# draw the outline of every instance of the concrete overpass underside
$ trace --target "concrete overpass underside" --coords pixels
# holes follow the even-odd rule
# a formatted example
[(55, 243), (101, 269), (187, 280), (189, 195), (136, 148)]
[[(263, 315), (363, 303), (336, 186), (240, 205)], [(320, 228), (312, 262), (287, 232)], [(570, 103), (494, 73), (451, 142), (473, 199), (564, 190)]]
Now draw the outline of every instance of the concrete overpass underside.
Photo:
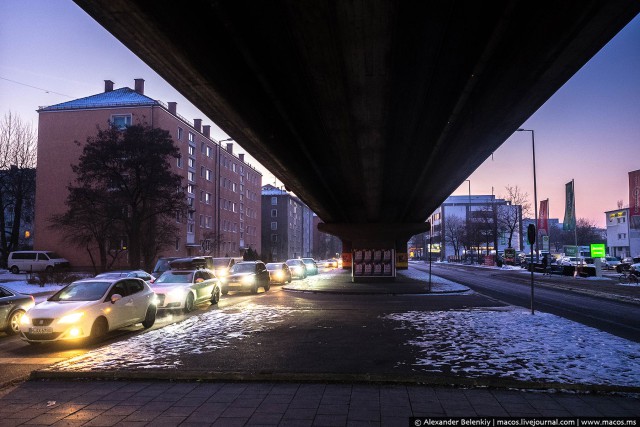
[(209, 117), (316, 212), (326, 224), (324, 229), (342, 237), (347, 246), (391, 242), (400, 249), (409, 237), (428, 228), (424, 219), (532, 114), (640, 11), (638, 0), (488, 1), (336, 0), (228, 0), (189, 1), (74, 0), (80, 6)]

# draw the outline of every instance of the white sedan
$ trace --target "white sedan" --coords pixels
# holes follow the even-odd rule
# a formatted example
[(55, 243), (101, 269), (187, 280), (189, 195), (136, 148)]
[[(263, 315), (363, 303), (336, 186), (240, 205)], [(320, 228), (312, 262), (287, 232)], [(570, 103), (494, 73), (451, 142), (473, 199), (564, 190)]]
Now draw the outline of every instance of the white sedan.
[(172, 270), (166, 271), (159, 277), (155, 281), (151, 286), (157, 296), (158, 304), (158, 309), (181, 309), (186, 313), (192, 311), (197, 303), (209, 301), (213, 304), (217, 304), (220, 298), (221, 292), (220, 282), (212, 271), (205, 269), (197, 269), (195, 270)]
[(144, 280), (137, 278), (109, 279), (98, 279), (94, 278), (74, 282), (65, 287), (45, 301), (34, 306), (21, 318), (20, 333), (21, 338), (30, 343), (41, 343), (88, 338), (97, 341), (108, 332), (120, 328), (140, 323), (147, 329), (154, 324), (156, 316), (155, 294)]

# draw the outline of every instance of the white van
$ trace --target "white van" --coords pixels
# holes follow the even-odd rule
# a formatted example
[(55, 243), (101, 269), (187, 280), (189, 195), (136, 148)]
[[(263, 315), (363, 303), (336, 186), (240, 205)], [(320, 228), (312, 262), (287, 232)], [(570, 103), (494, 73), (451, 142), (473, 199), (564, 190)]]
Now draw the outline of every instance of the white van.
[(21, 271), (31, 272), (50, 271), (57, 269), (69, 267), (69, 261), (61, 257), (54, 252), (48, 251), (16, 251), (9, 254), (7, 265), (12, 273), (17, 274)]

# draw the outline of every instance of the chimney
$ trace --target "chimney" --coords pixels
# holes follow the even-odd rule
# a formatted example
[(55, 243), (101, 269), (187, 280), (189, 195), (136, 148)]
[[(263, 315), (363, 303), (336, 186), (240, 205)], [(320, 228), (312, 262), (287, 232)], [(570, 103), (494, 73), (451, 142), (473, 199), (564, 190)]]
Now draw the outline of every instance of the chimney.
[(135, 91), (138, 93), (143, 95), (144, 93), (144, 79), (137, 78), (139, 79), (134, 79), (135, 83)]
[(199, 132), (201, 132), (201, 129), (202, 119), (194, 119), (194, 129)]
[(104, 92), (106, 93), (109, 92), (113, 91), (114, 86), (114, 82), (110, 80), (104, 80), (105, 86)]
[(240, 161), (244, 163), (244, 153), (240, 153), (242, 154), (238, 154), (238, 157)]
[(168, 102), (168, 108), (169, 112), (175, 116), (176, 114), (177, 116), (177, 102)]
[(228, 148), (226, 148), (228, 152), (232, 154), (233, 152), (233, 143), (227, 143), (226, 146)]
[(210, 138), (210, 130), (211, 126), (209, 125), (205, 125), (204, 127), (203, 125), (203, 130), (202, 132), (205, 137)]

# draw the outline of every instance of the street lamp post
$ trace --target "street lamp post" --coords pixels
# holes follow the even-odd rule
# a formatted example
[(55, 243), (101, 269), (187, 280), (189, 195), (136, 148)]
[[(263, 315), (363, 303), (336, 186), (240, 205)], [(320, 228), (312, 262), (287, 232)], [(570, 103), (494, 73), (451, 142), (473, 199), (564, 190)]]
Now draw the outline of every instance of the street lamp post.
[(215, 186), (216, 198), (216, 219), (217, 217), (216, 226), (216, 256), (220, 257), (220, 248), (221, 244), (220, 229), (221, 220), (220, 219), (221, 211), (220, 207), (221, 203), (220, 204), (221, 195), (220, 191), (221, 169), (221, 151), (222, 147), (221, 143), (224, 142), (233, 140), (233, 138), (227, 138), (219, 141), (218, 140), (217, 160), (216, 164), (217, 172), (217, 181)]
[(516, 131), (521, 132), (531, 132), (532, 146), (533, 172), (534, 194), (534, 209), (535, 217), (536, 237), (535, 241), (536, 249), (536, 264), (539, 260), (539, 248), (538, 229), (538, 211), (537, 192), (536, 169), (535, 147), (534, 130), (528, 129), (523, 129), (521, 128)]
[(471, 253), (471, 262), (473, 265), (473, 252), (471, 246), (471, 239), (472, 241), (470, 234), (471, 226), (470, 228), (471, 210), (471, 181), (468, 179), (464, 181), (469, 183), (468, 184), (468, 210), (466, 222), (467, 224), (467, 239)]

